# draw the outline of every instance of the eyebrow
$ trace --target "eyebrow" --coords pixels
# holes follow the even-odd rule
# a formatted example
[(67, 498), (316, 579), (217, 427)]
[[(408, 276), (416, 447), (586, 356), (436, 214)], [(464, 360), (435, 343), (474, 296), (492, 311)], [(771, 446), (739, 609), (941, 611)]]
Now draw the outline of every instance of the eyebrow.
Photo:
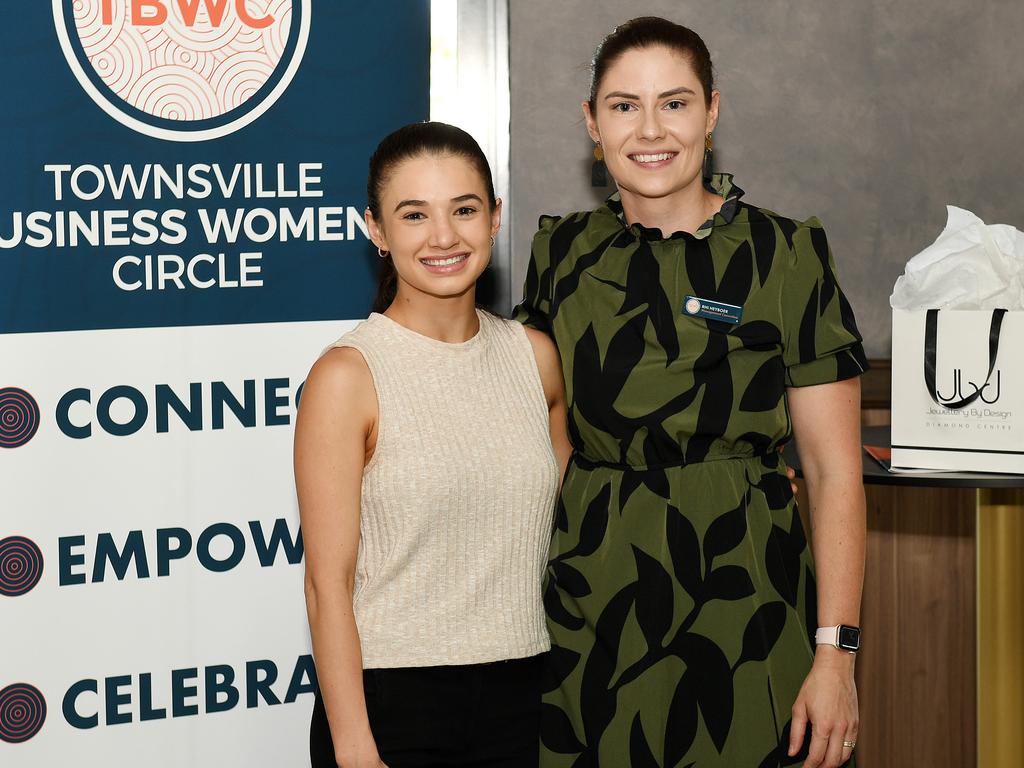
[[(696, 95), (696, 92), (689, 88), (682, 86), (677, 88), (658, 94), (658, 99), (666, 98), (671, 96), (680, 95)], [(640, 100), (639, 95), (618, 91), (613, 91), (605, 96), (605, 99), (616, 98), (622, 98), (636, 100)]]
[[(412, 199), (399, 201), (394, 210), (396, 212), (400, 209), (407, 206), (414, 207), (425, 207), (428, 203), (424, 200)], [(484, 200), (474, 193), (469, 193), (452, 198), (450, 202), (455, 203), (465, 202), (471, 200), (475, 200), (482, 205)]]
[(399, 202), (395, 207), (396, 212), (403, 207), (409, 206), (414, 207), (421, 207), (426, 205), (426, 202), (422, 200), (408, 199)]

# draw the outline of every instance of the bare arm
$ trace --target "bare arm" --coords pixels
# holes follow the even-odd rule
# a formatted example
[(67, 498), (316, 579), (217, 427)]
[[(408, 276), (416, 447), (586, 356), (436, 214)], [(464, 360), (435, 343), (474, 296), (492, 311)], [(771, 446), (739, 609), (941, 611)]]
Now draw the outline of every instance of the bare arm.
[[(865, 555), (866, 516), (862, 474), (860, 427), (860, 378), (819, 385), (789, 388), (787, 395), (798, 451), (810, 499), (811, 540), (816, 568), (819, 627), (841, 624), (859, 626)], [(854, 675), (854, 655), (821, 644), (816, 650), (814, 664), (795, 703), (790, 753), (794, 755), (802, 741), (807, 720), (813, 725), (813, 738), (805, 768), (833, 768), (849, 757), (851, 750), (843, 748), (842, 741), (856, 741), (859, 720)]]
[(304, 387), (296, 425), (294, 465), (306, 561), (305, 596), (317, 672), (338, 763), (345, 768), (376, 768), (381, 764), (369, 725), (363, 689), (361, 650), (351, 602), (359, 537), (361, 479), (367, 456), (375, 438), (377, 407), (371, 374), (358, 351), (349, 348), (331, 349), (314, 365)]
[(567, 408), (564, 383), (559, 353), (551, 338), (539, 330), (527, 327), (526, 332), (533, 348), (549, 410), (550, 432), (553, 450), (559, 466), (560, 476), (564, 476), (565, 469), (572, 449), (567, 430)]

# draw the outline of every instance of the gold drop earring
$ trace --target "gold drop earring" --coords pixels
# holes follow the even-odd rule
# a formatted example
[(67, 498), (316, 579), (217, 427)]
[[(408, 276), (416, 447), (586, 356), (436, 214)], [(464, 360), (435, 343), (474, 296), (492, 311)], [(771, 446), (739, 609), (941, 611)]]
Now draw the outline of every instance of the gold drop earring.
[(592, 187), (608, 187), (608, 180), (607, 167), (604, 161), (604, 150), (600, 143), (596, 141), (593, 152), (594, 160), (591, 171), (591, 183)]
[(705, 144), (702, 175), (705, 180), (710, 180), (713, 174), (713, 147), (712, 134), (708, 133), (705, 138)]

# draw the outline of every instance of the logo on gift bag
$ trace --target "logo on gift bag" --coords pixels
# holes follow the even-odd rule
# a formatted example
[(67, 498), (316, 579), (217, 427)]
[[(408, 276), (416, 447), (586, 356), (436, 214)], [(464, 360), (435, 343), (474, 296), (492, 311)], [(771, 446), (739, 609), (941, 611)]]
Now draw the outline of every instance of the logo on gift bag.
[[(987, 404), (993, 404), (998, 401), (1001, 393), (1001, 372), (998, 368), (995, 372), (995, 381), (989, 380), (983, 383), (980, 388), (975, 382), (967, 380), (966, 384), (974, 391), (967, 392), (964, 388), (963, 371), (959, 368), (953, 368), (952, 393), (948, 396), (944, 394), (941, 389), (936, 388), (936, 394), (940, 404), (944, 404), (969, 399), (979, 398), (983, 402)], [(994, 396), (991, 395), (994, 386)], [(985, 395), (987, 390), (989, 396)]]
[(155, 138), (177, 141), (201, 141), (228, 135), (257, 119), (280, 97), (298, 68), (308, 39), (311, 0), (52, 0), (57, 34), (68, 63), (83, 89), (108, 115), (129, 128)]
[[(966, 393), (963, 384), (963, 374), (960, 368), (953, 368), (953, 394), (947, 398), (939, 392), (937, 372), (938, 320), (939, 310), (930, 309), (925, 312), (924, 347), (924, 376), (926, 388), (933, 402), (937, 405), (959, 411), (980, 398), (985, 404), (992, 404), (998, 400), (1001, 392), (1001, 370), (996, 370), (1002, 326), (1008, 310), (996, 309), (992, 311), (988, 337), (988, 359), (987, 374), (980, 387), (972, 381), (967, 382), (975, 391)], [(983, 394), (992, 384), (993, 374), (996, 374), (995, 395), (990, 399)]]

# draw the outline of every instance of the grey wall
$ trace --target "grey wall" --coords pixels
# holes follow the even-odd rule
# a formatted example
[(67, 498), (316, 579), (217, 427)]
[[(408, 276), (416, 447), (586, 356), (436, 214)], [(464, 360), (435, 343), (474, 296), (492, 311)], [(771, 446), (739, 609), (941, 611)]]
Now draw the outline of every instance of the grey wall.
[(617, 24), (635, 15), (660, 15), (696, 29), (709, 45), (722, 95), (721, 119), (715, 135), (717, 169), (734, 173), (748, 201), (797, 218), (819, 215), (827, 229), (843, 286), (852, 302), (871, 357), (891, 356), (888, 296), (907, 259), (933, 241), (944, 225), (947, 202), (972, 210), (988, 223), (1008, 223), (1024, 229), (1024, 3), (1019, 0), (903, 0), (715, 2), (668, 1), (511, 0), (510, 7), (512, 296), (519, 298), (537, 215), (591, 208), (609, 192), (589, 187), (591, 148), (579, 110), (589, 86), (588, 64), (596, 43)]

